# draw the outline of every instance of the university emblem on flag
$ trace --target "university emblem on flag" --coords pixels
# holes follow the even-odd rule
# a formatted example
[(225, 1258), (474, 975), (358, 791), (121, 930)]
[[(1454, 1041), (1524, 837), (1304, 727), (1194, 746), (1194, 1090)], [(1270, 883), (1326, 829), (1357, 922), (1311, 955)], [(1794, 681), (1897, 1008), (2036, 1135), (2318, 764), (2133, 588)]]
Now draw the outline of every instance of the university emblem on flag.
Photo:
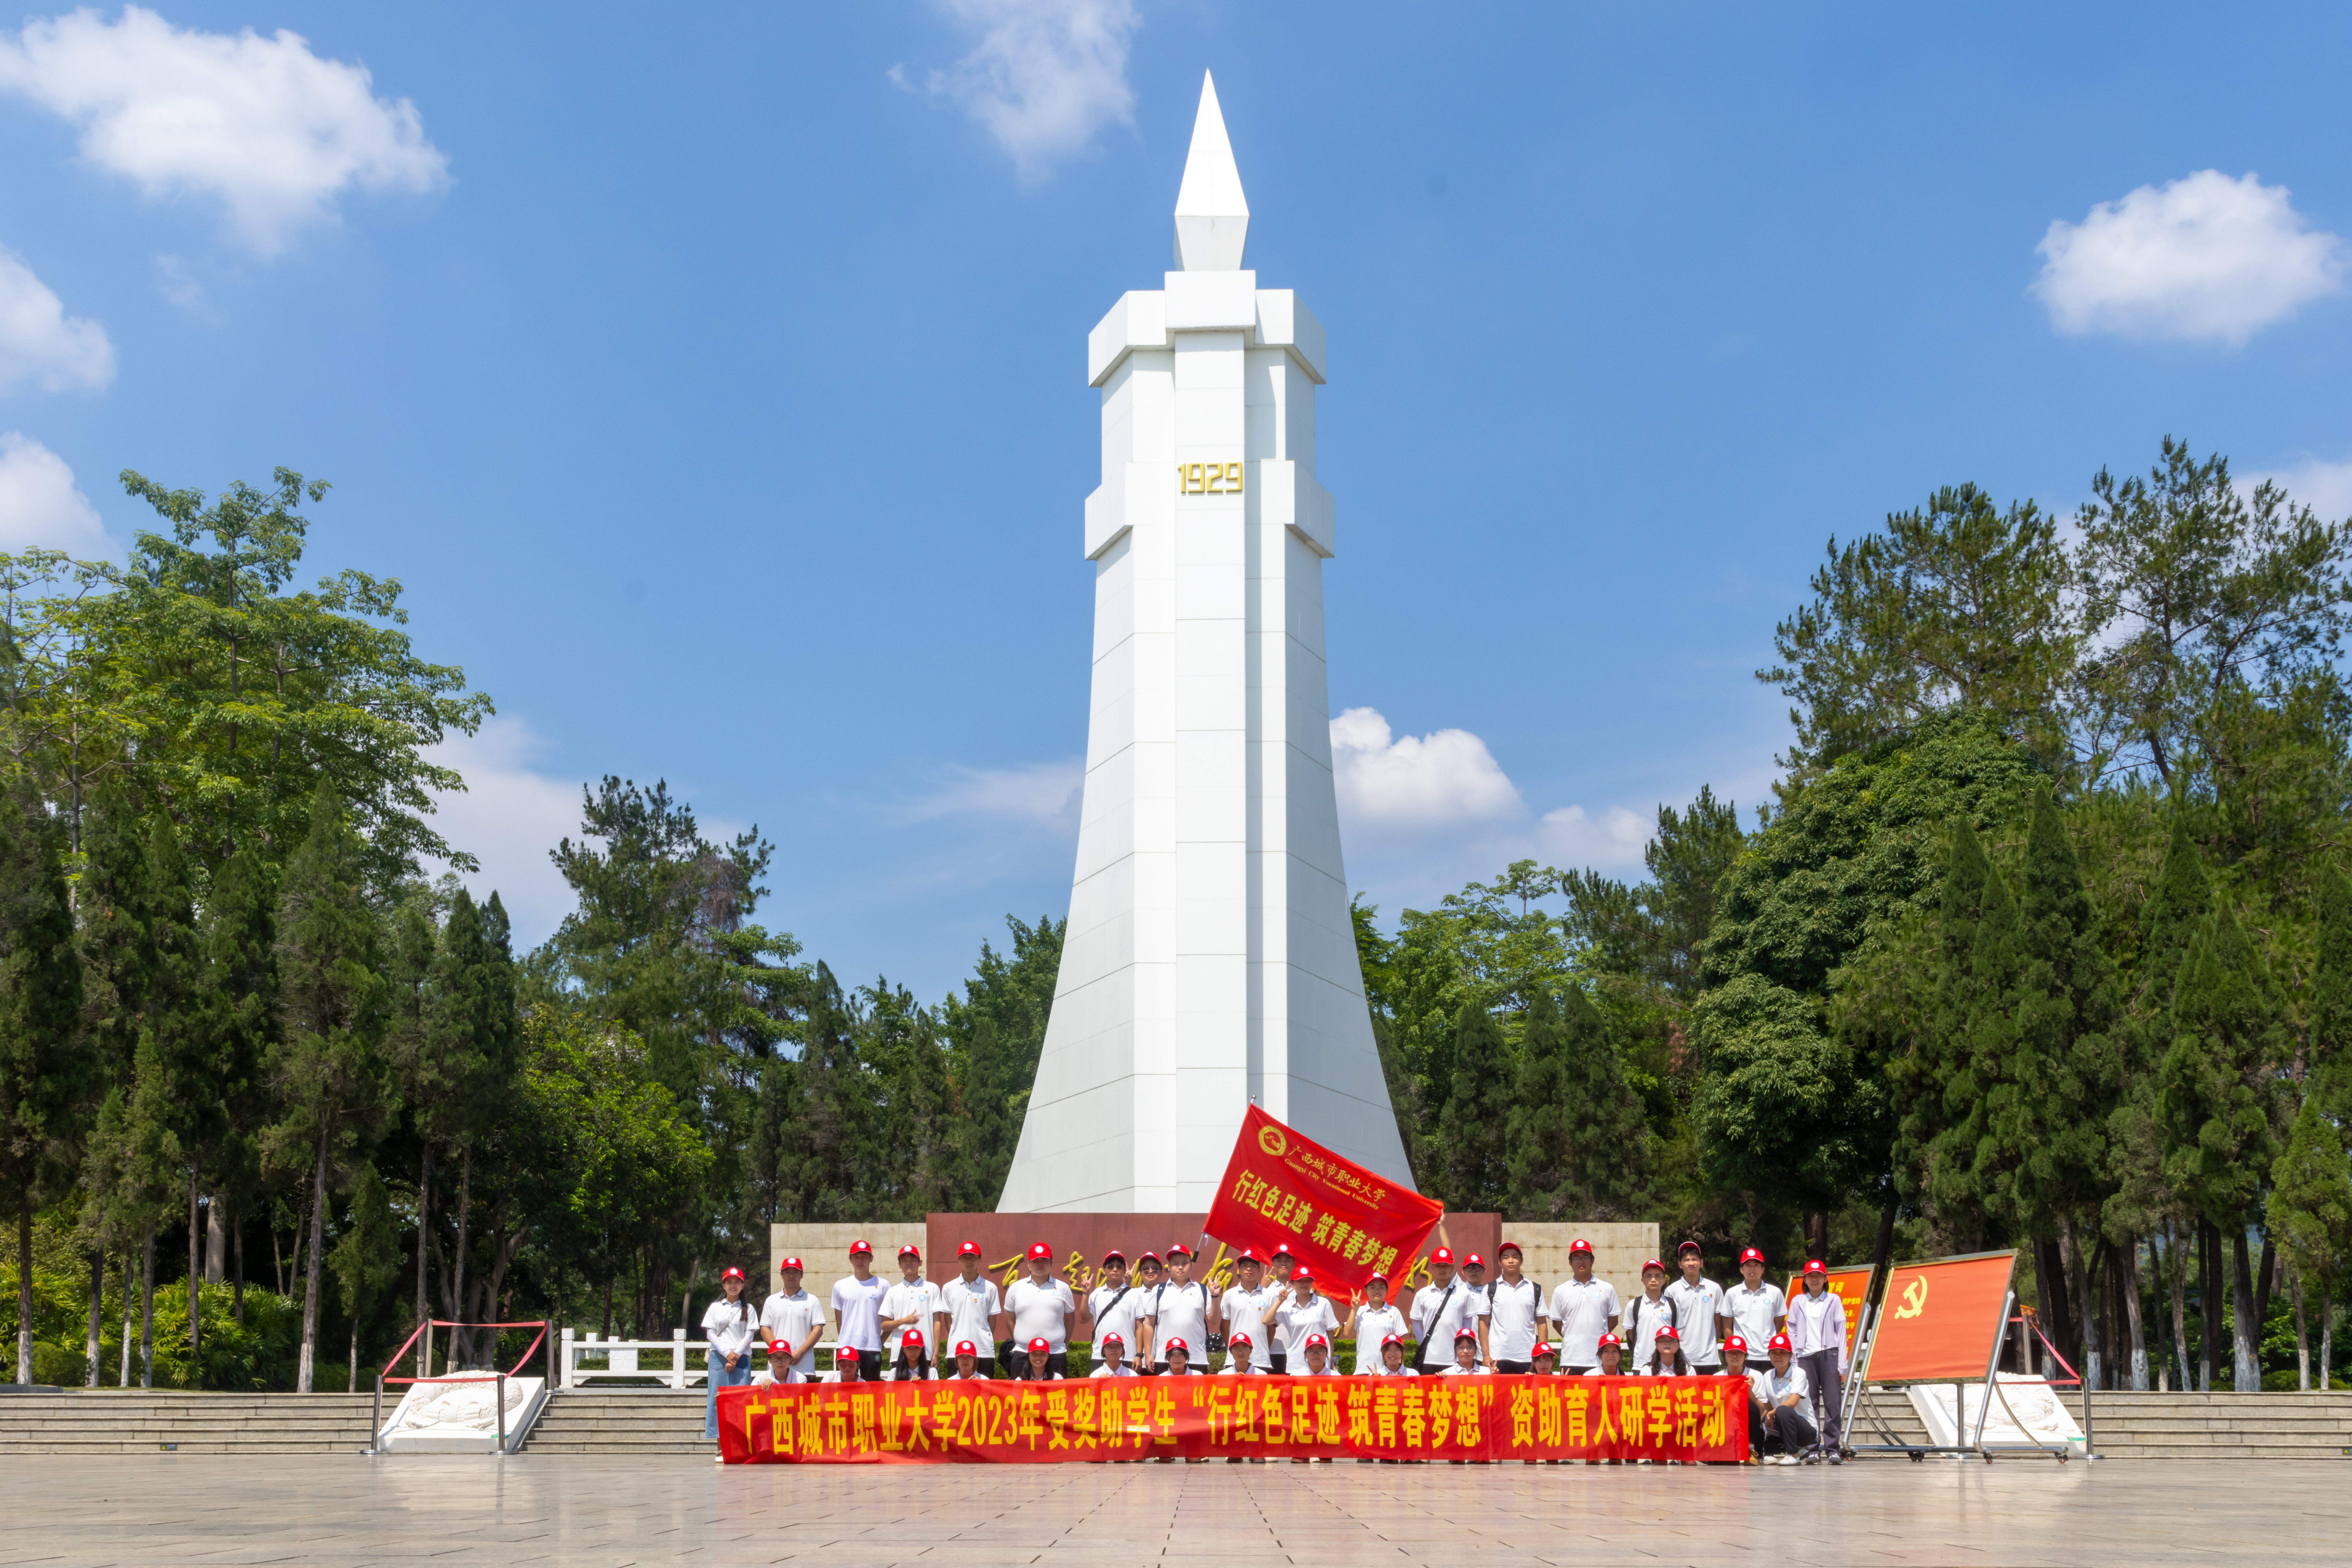
[(1260, 1130), (1257, 1140), (1260, 1147), (1267, 1155), (1279, 1158), (1286, 1152), (1286, 1141), (1280, 1127), (1268, 1124)]

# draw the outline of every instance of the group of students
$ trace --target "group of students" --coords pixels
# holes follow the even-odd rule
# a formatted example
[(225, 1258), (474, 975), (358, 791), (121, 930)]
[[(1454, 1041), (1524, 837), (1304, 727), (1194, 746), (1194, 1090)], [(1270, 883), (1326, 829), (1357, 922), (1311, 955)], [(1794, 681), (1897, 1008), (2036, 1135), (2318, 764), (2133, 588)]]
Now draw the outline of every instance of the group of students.
[[(1389, 1301), (1389, 1280), (1373, 1274), (1343, 1330), (1355, 1343), (1353, 1375), (1745, 1375), (1751, 1453), (1780, 1464), (1841, 1462), (1840, 1407), (1847, 1357), (1844, 1311), (1820, 1260), (1806, 1263), (1795, 1300), (1764, 1279), (1765, 1256), (1753, 1247), (1740, 1254), (1741, 1282), (1727, 1289), (1705, 1278), (1703, 1247), (1688, 1240), (1678, 1248), (1679, 1279), (1655, 1258), (1643, 1264), (1643, 1293), (1628, 1301), (1593, 1272), (1593, 1248), (1581, 1239), (1570, 1248), (1571, 1276), (1549, 1291), (1524, 1274), (1521, 1247), (1503, 1242), (1491, 1281), (1481, 1256), (1436, 1247), (1429, 1260), (1431, 1278), (1404, 1308)], [(939, 1285), (925, 1279), (921, 1249), (902, 1245), (897, 1282), (874, 1274), (872, 1247), (861, 1239), (850, 1249), (850, 1271), (822, 1302), (804, 1289), (799, 1258), (780, 1263), (781, 1287), (753, 1313), (740, 1270), (730, 1268), (703, 1321), (711, 1366), (706, 1437), (716, 1439), (716, 1390), (753, 1381), (752, 1350), (764, 1344), (770, 1368), (757, 1381), (816, 1382), (815, 1348), (828, 1325), (835, 1333), (835, 1366), (823, 1381), (957, 1380), (1066, 1378), (1079, 1303), (1045, 1242), (1027, 1249), (1024, 1275), (1003, 1291), (982, 1273), (982, 1248), (970, 1240), (958, 1247), (958, 1275)], [(1194, 1276), (1192, 1249), (1180, 1242), (1160, 1255), (1107, 1252), (1085, 1306), (1093, 1329), (1091, 1377), (1203, 1374), (1223, 1351), (1223, 1375), (1339, 1375), (1332, 1346), (1344, 1332), (1333, 1302), (1286, 1249), (1263, 1258), (1246, 1248), (1233, 1259), (1234, 1280), (1222, 1289)]]

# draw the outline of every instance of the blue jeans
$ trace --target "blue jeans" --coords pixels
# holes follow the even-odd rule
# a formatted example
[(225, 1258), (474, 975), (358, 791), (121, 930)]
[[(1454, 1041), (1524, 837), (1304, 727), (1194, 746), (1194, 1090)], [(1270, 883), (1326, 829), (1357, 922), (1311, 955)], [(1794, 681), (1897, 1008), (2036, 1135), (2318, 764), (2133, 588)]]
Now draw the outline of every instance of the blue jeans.
[(726, 1366), (724, 1356), (713, 1351), (708, 1357), (709, 1374), (707, 1380), (706, 1422), (704, 1436), (705, 1440), (716, 1441), (719, 1436), (716, 1409), (716, 1394), (723, 1386), (740, 1386), (750, 1384), (752, 1374), (750, 1353), (743, 1354), (738, 1366), (731, 1371)]

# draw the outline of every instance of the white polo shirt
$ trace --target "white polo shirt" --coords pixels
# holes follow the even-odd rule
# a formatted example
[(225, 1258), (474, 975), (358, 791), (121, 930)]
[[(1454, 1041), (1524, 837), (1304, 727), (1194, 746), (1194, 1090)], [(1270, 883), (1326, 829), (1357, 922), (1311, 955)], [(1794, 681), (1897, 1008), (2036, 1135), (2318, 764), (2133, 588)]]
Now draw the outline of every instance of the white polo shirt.
[(1227, 1288), (1220, 1298), (1225, 1335), (1245, 1332), (1252, 1341), (1252, 1369), (1270, 1373), (1276, 1331), (1262, 1321), (1266, 1309), (1280, 1295), (1288, 1294), (1282, 1287), (1264, 1281), (1254, 1290), (1236, 1283)]
[(1571, 1277), (1556, 1287), (1552, 1294), (1550, 1318), (1559, 1330), (1562, 1366), (1589, 1367), (1598, 1363), (1598, 1338), (1609, 1329), (1609, 1319), (1622, 1315), (1622, 1306), (1613, 1284), (1596, 1277), (1580, 1282)]
[(1648, 1365), (1654, 1351), (1657, 1329), (1674, 1320), (1674, 1302), (1665, 1299), (1652, 1301), (1645, 1294), (1629, 1300), (1621, 1315), (1619, 1333), (1622, 1345), (1622, 1364), (1629, 1373)]
[(1483, 1289), (1474, 1289), (1457, 1277), (1449, 1287), (1425, 1286), (1416, 1292), (1411, 1310), (1415, 1337), (1421, 1348), (1420, 1361), (1427, 1362), (1451, 1360), (1454, 1338), (1461, 1326), (1486, 1314), (1487, 1305)]
[(1540, 1284), (1523, 1277), (1517, 1286), (1498, 1278), (1487, 1287), (1489, 1316), (1487, 1352), (1490, 1362), (1510, 1361), (1522, 1362), (1531, 1359), (1538, 1324), (1544, 1320), (1546, 1304)]
[(1723, 1292), (1727, 1307), (1739, 1335), (1746, 1341), (1753, 1359), (1765, 1359), (1768, 1342), (1779, 1331), (1776, 1321), (1785, 1313), (1785, 1302), (1780, 1288), (1767, 1281), (1752, 1291), (1743, 1281)]
[(1306, 1368), (1301, 1344), (1308, 1334), (1320, 1331), (1328, 1339), (1336, 1336), (1338, 1324), (1335, 1311), (1329, 1300), (1318, 1293), (1302, 1304), (1288, 1293), (1276, 1311), (1276, 1324), (1286, 1357), (1286, 1372), (1290, 1375), (1305, 1375)]
[(969, 1285), (960, 1275), (940, 1288), (940, 1310), (950, 1315), (950, 1325), (942, 1350), (942, 1357), (950, 1361), (953, 1344), (967, 1339), (975, 1344), (982, 1358), (992, 1359), (995, 1353), (994, 1318), (1003, 1310), (997, 1287), (984, 1273)]
[(1801, 1404), (1809, 1393), (1809, 1383), (1804, 1370), (1792, 1360), (1785, 1376), (1768, 1368), (1748, 1371), (1746, 1375), (1758, 1401), (1767, 1408), (1775, 1407), (1784, 1403), (1792, 1393)]
[(1153, 1319), (1152, 1339), (1155, 1361), (1161, 1359), (1157, 1348), (1171, 1338), (1183, 1338), (1192, 1357), (1205, 1362), (1207, 1339), (1207, 1311), (1213, 1296), (1210, 1287), (1197, 1279), (1180, 1285), (1172, 1280), (1165, 1280), (1148, 1293), (1140, 1313)]
[(1089, 1378), (1132, 1377), (1139, 1375), (1131, 1364), (1123, 1362), (1116, 1368), (1102, 1364), (1095, 1365), (1088, 1374)]
[(1130, 1284), (1121, 1288), (1107, 1284), (1095, 1288), (1087, 1296), (1087, 1310), (1093, 1326), (1092, 1347), (1095, 1361), (1101, 1361), (1104, 1335), (1116, 1331), (1128, 1355), (1136, 1355), (1139, 1349), (1137, 1316), (1140, 1305), (1148, 1301), (1148, 1293)]
[(824, 1318), (824, 1308), (815, 1297), (803, 1288), (789, 1296), (781, 1291), (771, 1294), (762, 1306), (760, 1316), (761, 1326), (768, 1342), (782, 1341), (797, 1349), (799, 1354), (790, 1367), (780, 1373), (780, 1382), (806, 1382), (814, 1370), (814, 1350)]
[(934, 1314), (940, 1310), (939, 1289), (927, 1279), (919, 1279), (910, 1284), (902, 1278), (893, 1282), (884, 1295), (879, 1315), (884, 1318), (914, 1317), (914, 1321), (891, 1330), (885, 1337), (884, 1349), (895, 1359), (908, 1328), (919, 1330), (927, 1345), (933, 1334)]
[(1392, 1303), (1375, 1308), (1366, 1303), (1357, 1308), (1351, 1330), (1354, 1345), (1354, 1372), (1360, 1375), (1385, 1375), (1382, 1363), (1381, 1341), (1389, 1333), (1411, 1336), (1411, 1324), (1404, 1312)]
[(1075, 1311), (1075, 1299), (1067, 1282), (1051, 1276), (1043, 1287), (1025, 1276), (1003, 1294), (1003, 1309), (1013, 1316), (1013, 1339), (1016, 1346), (1025, 1346), (1032, 1339), (1044, 1338), (1049, 1345), (1049, 1354), (1066, 1351), (1067, 1316)]
[(878, 1352), (881, 1348), (879, 1325), (881, 1301), (889, 1285), (877, 1274), (860, 1281), (853, 1275), (839, 1279), (832, 1289), (831, 1308), (840, 1315), (840, 1343), (844, 1348)]
[(1713, 1281), (1703, 1278), (1695, 1287), (1678, 1277), (1665, 1287), (1664, 1297), (1674, 1303), (1685, 1357), (1693, 1367), (1713, 1366), (1720, 1363), (1717, 1316), (1727, 1315), (1723, 1290)]

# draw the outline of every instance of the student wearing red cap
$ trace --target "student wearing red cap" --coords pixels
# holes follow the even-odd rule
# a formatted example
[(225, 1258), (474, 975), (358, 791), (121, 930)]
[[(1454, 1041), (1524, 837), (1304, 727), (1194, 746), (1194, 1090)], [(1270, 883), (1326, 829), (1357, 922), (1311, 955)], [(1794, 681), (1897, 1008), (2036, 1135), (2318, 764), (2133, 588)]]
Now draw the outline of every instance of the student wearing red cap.
[(764, 1301), (760, 1316), (761, 1331), (771, 1343), (770, 1370), (777, 1384), (809, 1383), (814, 1375), (814, 1353), (824, 1320), (824, 1308), (815, 1296), (803, 1289), (803, 1267), (798, 1257), (787, 1257), (778, 1265), (782, 1288)]
[(1672, 1322), (1659, 1324), (1653, 1338), (1654, 1349), (1649, 1362), (1637, 1369), (1639, 1375), (1665, 1376), (1689, 1376), (1695, 1373), (1684, 1352), (1679, 1334)]
[(1649, 1364), (1658, 1327), (1673, 1321), (1674, 1305), (1663, 1296), (1670, 1274), (1663, 1261), (1654, 1258), (1644, 1261), (1641, 1273), (1643, 1291), (1629, 1302), (1618, 1332), (1629, 1373)]
[[(880, 1325), (886, 1363), (897, 1370), (902, 1382), (910, 1364), (919, 1377), (929, 1378), (933, 1374), (929, 1357), (924, 1353), (925, 1336), (920, 1331), (936, 1322), (941, 1306), (938, 1289), (924, 1278), (920, 1248), (908, 1242), (898, 1248), (898, 1258), (903, 1279), (890, 1285), (882, 1300)], [(911, 1358), (903, 1336), (916, 1331)]]
[(1450, 1356), (1454, 1337), (1462, 1327), (1474, 1324), (1484, 1303), (1483, 1293), (1470, 1289), (1455, 1274), (1455, 1258), (1450, 1248), (1442, 1246), (1430, 1254), (1429, 1266), (1433, 1281), (1415, 1293), (1411, 1311), (1417, 1344), (1416, 1370), (1423, 1376), (1435, 1375), (1438, 1364), (1432, 1357), (1439, 1352)]
[(1321, 1377), (1341, 1375), (1332, 1362), (1330, 1341), (1324, 1332), (1315, 1331), (1306, 1335), (1301, 1342), (1305, 1371), (1293, 1375)]
[(1310, 1269), (1301, 1266), (1292, 1270), (1290, 1295), (1278, 1299), (1266, 1310), (1261, 1322), (1276, 1332), (1283, 1346), (1286, 1363), (1294, 1376), (1304, 1363), (1301, 1352), (1304, 1341), (1311, 1334), (1331, 1335), (1337, 1331), (1337, 1317), (1329, 1300), (1319, 1295)]
[(929, 1358), (925, 1336), (920, 1329), (910, 1327), (904, 1330), (891, 1376), (896, 1382), (937, 1380), (938, 1373)]
[(1066, 1352), (1057, 1357), (1049, 1341), (1039, 1335), (1030, 1340), (1024, 1349), (1021, 1379), (1024, 1381), (1055, 1381), (1066, 1379), (1066, 1370), (1055, 1364), (1057, 1358), (1065, 1366), (1066, 1363)]
[(979, 1354), (979, 1344), (969, 1338), (956, 1343), (953, 1363), (954, 1371), (942, 1374), (941, 1381), (990, 1381), (989, 1373), (980, 1369), (982, 1359)]
[(986, 1352), (976, 1350), (979, 1374), (987, 1378), (995, 1373), (994, 1348), (1000, 1338), (1000, 1321), (1003, 1310), (996, 1284), (982, 1275), (982, 1253), (977, 1243), (968, 1240), (958, 1245), (959, 1276), (941, 1286), (934, 1318), (934, 1341), (944, 1345), (968, 1341)]
[(1752, 1455), (1773, 1454), (1778, 1464), (1788, 1466), (1811, 1462), (1818, 1434), (1803, 1412), (1808, 1383), (1804, 1371), (1793, 1364), (1790, 1340), (1783, 1333), (1769, 1339), (1765, 1368), (1748, 1373), (1750, 1446)]
[(1486, 1277), (1486, 1263), (1481, 1255), (1472, 1251), (1462, 1258), (1460, 1265), (1464, 1284), (1475, 1297), (1476, 1315), (1468, 1324), (1475, 1332), (1479, 1342), (1481, 1364), (1492, 1365), (1488, 1345), (1488, 1330), (1491, 1320), (1490, 1302), (1490, 1285)]
[(759, 1336), (760, 1321), (745, 1295), (745, 1276), (740, 1268), (730, 1267), (721, 1273), (721, 1297), (709, 1304), (701, 1323), (707, 1345), (706, 1440), (716, 1441), (719, 1436), (716, 1414), (716, 1394), (720, 1387), (746, 1385), (751, 1378), (751, 1350)]
[[(1295, 1257), (1285, 1244), (1277, 1244), (1267, 1261), (1265, 1279), (1266, 1296), (1256, 1305), (1262, 1323), (1265, 1305), (1285, 1300), (1289, 1293), (1288, 1280), (1297, 1265)], [(1278, 1336), (1268, 1335), (1269, 1371), (1277, 1375), (1285, 1374), (1287, 1369), (1286, 1348)]]
[(1726, 1371), (1744, 1373), (1769, 1369), (1769, 1361), (1761, 1348), (1785, 1326), (1785, 1301), (1780, 1287), (1765, 1281), (1766, 1259), (1760, 1249), (1751, 1247), (1743, 1250), (1738, 1260), (1743, 1281), (1725, 1292), (1725, 1304), (1733, 1327), (1749, 1349), (1744, 1364), (1726, 1355)]
[(1113, 1248), (1106, 1251), (1100, 1261), (1099, 1283), (1087, 1294), (1087, 1316), (1092, 1326), (1093, 1357), (1098, 1363), (1104, 1355), (1104, 1342), (1108, 1337), (1118, 1337), (1123, 1349), (1138, 1334), (1137, 1319), (1143, 1299), (1129, 1278), (1128, 1262), (1122, 1251)]
[(1402, 1333), (1391, 1332), (1383, 1335), (1379, 1348), (1380, 1363), (1369, 1375), (1382, 1377), (1414, 1377), (1422, 1374), (1412, 1366), (1407, 1363), (1408, 1341)]
[(1115, 1330), (1104, 1333), (1098, 1338), (1095, 1349), (1095, 1363), (1089, 1373), (1090, 1378), (1134, 1377), (1138, 1374), (1134, 1366), (1125, 1359), (1126, 1344), (1124, 1335)]
[(1266, 1373), (1276, 1370), (1273, 1352), (1276, 1337), (1263, 1330), (1265, 1310), (1285, 1293), (1283, 1285), (1267, 1279), (1265, 1262), (1251, 1249), (1244, 1248), (1234, 1258), (1234, 1281), (1223, 1291), (1218, 1305), (1220, 1319), (1233, 1340), (1228, 1342), (1226, 1369), (1233, 1370), (1233, 1342), (1246, 1338), (1250, 1342), (1253, 1372)]
[(1411, 1322), (1402, 1310), (1387, 1301), (1388, 1282), (1384, 1275), (1376, 1272), (1364, 1283), (1365, 1301), (1353, 1311), (1349, 1332), (1355, 1346), (1355, 1375), (1378, 1375), (1382, 1355), (1381, 1347), (1389, 1336), (1407, 1336)]
[(1596, 1343), (1596, 1364), (1582, 1374), (1588, 1376), (1617, 1376), (1628, 1374), (1622, 1343), (1614, 1332), (1601, 1334)]
[(1822, 1447), (1831, 1464), (1842, 1463), (1842, 1400), (1847, 1352), (1846, 1326), (1843, 1303), (1838, 1295), (1826, 1289), (1827, 1271), (1822, 1260), (1812, 1259), (1803, 1267), (1801, 1291), (1788, 1308), (1787, 1330), (1795, 1361), (1804, 1376)]
[(1268, 1375), (1267, 1370), (1255, 1364), (1256, 1337), (1247, 1332), (1237, 1331), (1228, 1340), (1226, 1359), (1220, 1375)]
[(1485, 1347), (1490, 1366), (1498, 1373), (1525, 1374), (1530, 1371), (1535, 1346), (1544, 1339), (1547, 1321), (1545, 1292), (1539, 1283), (1523, 1275), (1523, 1251), (1515, 1241), (1504, 1241), (1497, 1248), (1498, 1278), (1486, 1285), (1486, 1338)]
[(1174, 1336), (1160, 1342), (1158, 1348), (1165, 1359), (1163, 1363), (1167, 1376), (1206, 1375), (1206, 1367), (1192, 1361), (1190, 1342), (1181, 1336)]
[(1535, 1346), (1530, 1358), (1529, 1375), (1549, 1377), (1559, 1374), (1557, 1346), (1548, 1341)]
[(1714, 1375), (1725, 1370), (1719, 1342), (1731, 1327), (1720, 1286), (1704, 1277), (1704, 1250), (1696, 1240), (1686, 1240), (1679, 1246), (1677, 1255), (1683, 1276), (1666, 1287), (1664, 1296), (1674, 1305), (1675, 1319), (1684, 1355), (1696, 1375)]
[(1490, 1375), (1493, 1368), (1481, 1363), (1479, 1336), (1475, 1327), (1466, 1324), (1456, 1331), (1454, 1341), (1454, 1361), (1437, 1374), (1443, 1376)]
[(1553, 1293), (1549, 1315), (1559, 1336), (1561, 1366), (1568, 1374), (1580, 1375), (1598, 1364), (1597, 1346), (1601, 1336), (1617, 1329), (1622, 1310), (1614, 1285), (1594, 1276), (1594, 1251), (1591, 1242), (1580, 1237), (1571, 1244), (1570, 1279), (1561, 1281)]
[(1076, 1300), (1068, 1284), (1053, 1274), (1055, 1255), (1051, 1247), (1040, 1241), (1029, 1247), (1025, 1259), (1029, 1277), (1015, 1281), (1003, 1297), (1003, 1308), (1013, 1320), (1013, 1336), (1021, 1348), (1014, 1352), (1013, 1372), (1015, 1377), (1034, 1380), (1029, 1365), (1039, 1354), (1034, 1346), (1043, 1342), (1051, 1374), (1066, 1376), (1066, 1343), (1076, 1314)]
[[(1171, 1246), (1166, 1260), (1169, 1278), (1156, 1286), (1138, 1311), (1148, 1320), (1148, 1332), (1154, 1346), (1172, 1337), (1183, 1338), (1189, 1346), (1206, 1347), (1216, 1330), (1216, 1298), (1206, 1282), (1192, 1279), (1192, 1251), (1181, 1241)], [(1168, 1372), (1164, 1357), (1154, 1354), (1153, 1372)], [(1205, 1369), (1206, 1350), (1201, 1356)]]
[(853, 1243), (850, 1253), (851, 1274), (835, 1282), (829, 1301), (835, 1319), (835, 1380), (840, 1382), (879, 1381), (884, 1371), (879, 1312), (887, 1284), (872, 1273), (872, 1247), (863, 1238)]

